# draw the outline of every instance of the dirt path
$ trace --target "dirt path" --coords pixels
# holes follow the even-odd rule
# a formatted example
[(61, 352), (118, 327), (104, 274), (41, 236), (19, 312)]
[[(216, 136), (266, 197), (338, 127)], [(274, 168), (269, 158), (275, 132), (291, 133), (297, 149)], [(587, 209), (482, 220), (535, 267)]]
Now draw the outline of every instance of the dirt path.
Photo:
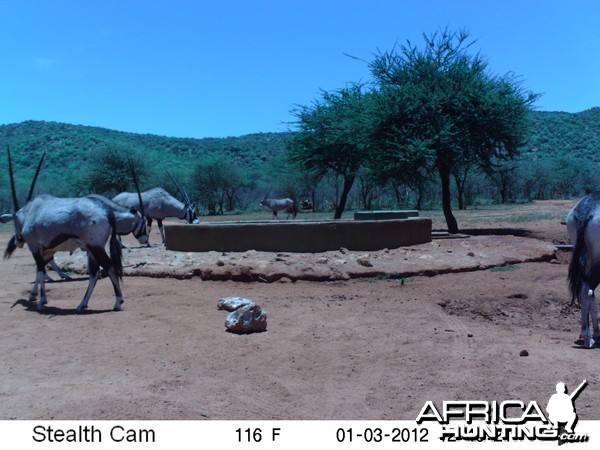
[[(356, 262), (361, 255), (339, 252), (326, 255), (267, 255), (256, 253), (220, 255), (158, 254), (126, 253), (129, 275), (123, 280), (126, 302), (122, 312), (112, 312), (113, 294), (108, 280), (99, 281), (86, 314), (74, 313), (85, 290), (86, 280), (49, 284), (49, 307), (41, 314), (26, 301), (34, 273), (30, 252), (21, 250), (0, 266), (0, 419), (414, 419), (426, 400), (476, 399), (537, 401), (544, 405), (559, 380), (573, 387), (586, 378), (590, 384), (576, 402), (580, 419), (599, 419), (600, 375), (597, 370), (598, 350), (580, 350), (572, 344), (578, 333), (578, 312), (568, 307), (565, 282), (567, 254), (553, 252), (551, 243), (559, 226), (554, 220), (544, 241), (543, 218), (530, 233), (539, 239), (505, 236), (472, 237), (368, 255), (371, 267)], [(228, 296), (243, 296), (258, 302), (268, 313), (268, 330), (262, 334), (237, 335), (224, 331), (225, 313), (216, 309), (218, 299)], [(282, 267), (289, 268), (287, 275), (271, 278), (272, 282), (214, 281), (215, 273), (245, 274), (252, 280), (282, 272)], [(369, 278), (357, 278), (362, 271), (379, 271)], [(308, 281), (316, 272), (322, 281)], [(69, 267), (80, 265), (76, 256)], [(137, 260), (152, 257), (152, 263)], [(461, 271), (443, 269), (461, 266)]]

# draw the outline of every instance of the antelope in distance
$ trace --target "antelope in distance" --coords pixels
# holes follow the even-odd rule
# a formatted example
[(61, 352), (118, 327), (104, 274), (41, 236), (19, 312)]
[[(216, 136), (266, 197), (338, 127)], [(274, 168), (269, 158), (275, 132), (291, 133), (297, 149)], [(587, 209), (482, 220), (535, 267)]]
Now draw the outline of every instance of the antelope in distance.
[[(195, 209), (195, 205), (193, 205), (186, 193), (184, 196), (185, 204), (175, 198), (162, 188), (157, 187), (141, 193), (142, 205), (144, 211), (147, 219), (148, 229), (148, 236), (150, 232), (153, 218), (157, 221), (163, 245), (165, 241), (164, 231), (162, 221), (167, 217), (175, 217), (180, 219), (184, 219), (190, 224), (199, 222)], [(140, 204), (136, 193), (123, 192), (111, 199), (116, 203), (126, 207), (134, 207)]]
[[(571, 210), (567, 216), (566, 223), (567, 229), (573, 248), (568, 274), (568, 282), (573, 303), (578, 303), (581, 309), (581, 332), (576, 344), (589, 348), (600, 342), (600, 330), (597, 317), (595, 291), (600, 282), (600, 192), (594, 192), (581, 199)], [(590, 320), (593, 327), (593, 337), (590, 332), (589, 325)]]
[(298, 212), (297, 204), (290, 198), (277, 199), (269, 198), (266, 196), (260, 203), (261, 206), (266, 206), (272, 211), (273, 215), (273, 219), (277, 219), (277, 211), (285, 210), (288, 214), (286, 219), (289, 219), (290, 215), (295, 219)]
[[(89, 284), (83, 299), (76, 310), (80, 313), (86, 308), (99, 276), (101, 267), (107, 272), (112, 282), (115, 294), (114, 310), (120, 310), (124, 300), (119, 281), (123, 272), (121, 248), (117, 238), (115, 213), (96, 199), (84, 198), (59, 198), (48, 195), (37, 196), (20, 209), (17, 200), (10, 151), (8, 151), (9, 167), (14, 213), (1, 215), (2, 223), (12, 220), (15, 225), (15, 234), (8, 244), (4, 257), (9, 258), (17, 247), (21, 247), (26, 243), (36, 263), (36, 286), (40, 286), (40, 298), (37, 304), (37, 310), (43, 310), (47, 302), (46, 283), (46, 266), (56, 252), (71, 249), (74, 240), (85, 248), (88, 254), (88, 265), (90, 269)], [(105, 245), (110, 239), (110, 257), (105, 250)], [(40, 160), (34, 181), (42, 164)], [(35, 183), (31, 185), (31, 195)]]

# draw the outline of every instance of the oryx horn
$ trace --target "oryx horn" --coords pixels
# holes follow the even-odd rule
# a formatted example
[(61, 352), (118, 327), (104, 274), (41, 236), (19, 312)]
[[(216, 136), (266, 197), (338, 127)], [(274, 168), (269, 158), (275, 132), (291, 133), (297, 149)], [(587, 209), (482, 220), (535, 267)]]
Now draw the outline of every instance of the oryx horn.
[(180, 194), (188, 205), (191, 205), (191, 202), (186, 192), (176, 178), (169, 172), (168, 173), (168, 174), (178, 190)]
[(143, 203), (138, 180), (134, 165), (130, 157), (129, 160), (129, 166), (132, 176), (138, 197), (139, 203), (140, 212), (142, 216), (145, 216)]
[(30, 189), (28, 194), (27, 201), (28, 202), (31, 200), (40, 170), (46, 154), (46, 152), (44, 151), (38, 164)]
[(9, 174), (11, 186), (12, 195), (14, 211), (13, 212), (15, 213), (20, 209), (16, 193), (16, 192), (13, 169), (11, 155), (9, 146), (7, 145), (8, 162), (9, 170)]

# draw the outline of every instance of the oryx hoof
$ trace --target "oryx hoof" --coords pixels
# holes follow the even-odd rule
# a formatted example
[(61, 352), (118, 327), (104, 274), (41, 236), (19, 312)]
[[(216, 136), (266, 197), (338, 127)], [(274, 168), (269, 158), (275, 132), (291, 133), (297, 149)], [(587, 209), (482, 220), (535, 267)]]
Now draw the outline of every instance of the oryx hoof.
[(45, 302), (38, 301), (36, 305), (36, 309), (39, 311), (43, 311), (45, 308)]
[(124, 300), (122, 299), (118, 300), (117, 300), (113, 308), (113, 311), (121, 311), (122, 309), (122, 305), (124, 302)]
[(76, 310), (78, 313), (82, 313), (86, 308), (87, 310), (87, 305), (79, 305), (76, 309)]

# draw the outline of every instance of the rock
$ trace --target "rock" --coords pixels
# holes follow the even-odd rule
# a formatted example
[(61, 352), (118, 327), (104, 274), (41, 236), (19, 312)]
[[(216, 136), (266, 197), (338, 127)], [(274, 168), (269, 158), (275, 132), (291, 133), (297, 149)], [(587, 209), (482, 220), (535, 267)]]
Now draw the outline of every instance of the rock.
[(527, 350), (523, 350), (520, 352), (520, 356), (523, 357), (529, 356), (529, 354)]
[(219, 310), (234, 311), (242, 307), (249, 306), (255, 304), (251, 300), (239, 297), (226, 297), (219, 300), (217, 307)]
[(225, 321), (225, 326), (229, 331), (237, 333), (248, 333), (266, 331), (267, 325), (267, 313), (259, 305), (252, 303), (252, 304), (238, 308), (228, 315)]
[(373, 267), (373, 265), (368, 256), (362, 256), (357, 259), (357, 263), (365, 267)]

